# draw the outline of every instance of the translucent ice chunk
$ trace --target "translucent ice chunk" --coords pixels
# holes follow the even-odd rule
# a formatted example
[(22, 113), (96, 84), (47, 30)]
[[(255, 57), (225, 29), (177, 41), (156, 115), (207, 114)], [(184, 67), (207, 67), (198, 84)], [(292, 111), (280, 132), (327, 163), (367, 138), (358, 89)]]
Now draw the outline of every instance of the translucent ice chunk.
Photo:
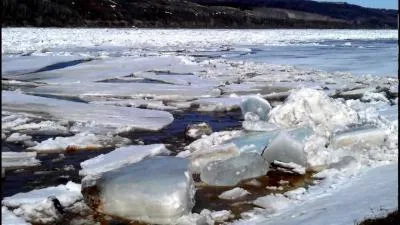
[(362, 127), (360, 128), (359, 128), (343, 132), (336, 135), (332, 138), (331, 145), (335, 148), (345, 147), (349, 147), (357, 144), (358, 146), (361, 145), (365, 146), (368, 145), (378, 146), (384, 144), (385, 139), (386, 137), (386, 133), (384, 129), (371, 127)]
[(252, 96), (244, 100), (241, 104), (241, 109), (245, 120), (250, 120), (255, 121), (260, 120), (265, 121), (268, 119), (268, 115), (272, 107), (271, 106), (268, 101), (258, 96)]
[(298, 164), (302, 166), (306, 166), (306, 154), (304, 151), (304, 144), (300, 141), (293, 137), (286, 131), (282, 131), (275, 137), (267, 148), (263, 153), (263, 157), (270, 163), (276, 160), (281, 162), (288, 163), (292, 162)]
[(269, 165), (262, 156), (256, 153), (242, 153), (241, 155), (222, 161), (211, 162), (207, 166), (203, 168), (200, 174), (200, 177), (202, 181), (210, 185), (217, 186), (234, 186), (241, 181), (247, 179), (264, 175), (268, 172)]
[(264, 149), (266, 148), (273, 138), (277, 135), (277, 131), (274, 131), (270, 132), (249, 132), (239, 137), (234, 138), (230, 141), (237, 146), (240, 151), (243, 152), (256, 152), (260, 154), (261, 154)]
[[(104, 173), (95, 183), (98, 196), (93, 196), (93, 192), (89, 192), (91, 183), (83, 182), (83, 192), (86, 201), (91, 207), (100, 212), (122, 218), (149, 223), (164, 224), (172, 224), (180, 217), (190, 213), (194, 203), (194, 195), (195, 191), (194, 187), (193, 180), (188, 171), (189, 161), (186, 159), (174, 157), (158, 156), (152, 158), (148, 158), (134, 164)], [(91, 199), (98, 197), (98, 200), (91, 201)]]

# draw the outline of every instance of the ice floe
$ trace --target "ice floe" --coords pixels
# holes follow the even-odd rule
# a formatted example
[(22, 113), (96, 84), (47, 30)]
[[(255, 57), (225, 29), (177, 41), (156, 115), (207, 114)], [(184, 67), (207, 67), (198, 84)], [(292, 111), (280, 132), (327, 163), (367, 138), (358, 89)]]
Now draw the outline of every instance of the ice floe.
[(245, 196), (250, 194), (251, 193), (244, 189), (239, 187), (236, 187), (232, 189), (224, 192), (219, 195), (218, 198), (222, 199), (231, 200), (237, 199)]
[[(189, 166), (188, 160), (175, 157), (155, 156), (121, 168), (103, 173), (95, 182), (83, 183), (83, 192), (85, 199), (89, 206), (100, 212), (126, 219), (150, 223), (165, 224), (169, 224), (173, 223), (181, 217), (190, 213), (194, 203), (194, 196), (195, 192), (193, 179), (190, 175), (188, 166)], [(96, 191), (91, 191), (94, 187)]]
[(126, 165), (135, 163), (140, 161), (146, 157), (151, 156), (162, 154), (169, 154), (168, 149), (162, 144), (154, 144), (153, 145), (127, 146), (119, 148), (114, 150), (109, 153), (100, 155), (85, 161), (80, 164), (82, 169), (78, 172), (82, 176), (95, 175), (99, 174), (122, 167)]
[[(68, 120), (78, 122), (88, 122), (92, 121), (101, 126), (108, 126), (116, 128), (120, 131), (138, 130), (159, 130), (161, 129), (173, 121), (173, 117), (170, 113), (161, 111), (131, 108), (108, 106), (101, 106), (76, 102), (26, 95), (14, 92), (6, 91), (2, 91), (2, 104), (3, 110), (23, 112), (39, 115), (45, 118), (49, 118), (59, 120)], [(21, 123), (14, 123), (14, 126), (26, 123), (26, 119)], [(36, 107), (30, 107), (34, 105)]]
[[(53, 224), (62, 218), (61, 212), (62, 208), (66, 208), (81, 200), (83, 195), (80, 192), (80, 185), (69, 181), (66, 185), (61, 185), (39, 189), (24, 193), (19, 193), (12, 196), (3, 198), (2, 205), (12, 210), (15, 215), (25, 219), (27, 221), (32, 223), (49, 224)], [(56, 206), (58, 202), (61, 206)]]
[(80, 133), (73, 136), (67, 137), (60, 137), (50, 138), (41, 142), (36, 145), (32, 147), (27, 148), (27, 150), (35, 151), (41, 153), (60, 152), (67, 151), (86, 150), (90, 150), (102, 148), (118, 146), (125, 145), (129, 144), (131, 142), (129, 139), (118, 136), (108, 135), (97, 135), (90, 133)]
[(186, 137), (193, 139), (198, 139), (203, 135), (209, 135), (212, 133), (212, 129), (210, 125), (208, 123), (202, 122), (204, 123), (192, 124), (188, 125), (188, 126), (185, 133)]
[(5, 169), (12, 168), (20, 168), (27, 167), (36, 166), (40, 165), (40, 160), (36, 159), (37, 153), (35, 152), (2, 152), (1, 154), (2, 168), (7, 168)]

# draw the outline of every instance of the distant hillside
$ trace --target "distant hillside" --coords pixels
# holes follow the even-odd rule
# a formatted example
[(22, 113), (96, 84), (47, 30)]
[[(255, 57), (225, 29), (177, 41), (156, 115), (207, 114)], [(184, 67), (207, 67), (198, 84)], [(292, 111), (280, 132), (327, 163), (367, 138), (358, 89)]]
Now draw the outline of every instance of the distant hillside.
[(285, 9), (317, 14), (333, 18), (345, 20), (351, 23), (367, 27), (386, 28), (397, 28), (397, 10), (377, 9), (361, 7), (361, 6), (344, 3), (330, 2), (319, 2), (307, 0), (190, 0), (203, 5), (213, 6), (217, 5), (226, 6), (250, 10), (261, 7)]
[(303, 0), (191, 0), (185, 1), (179, 0), (55, 0), (2, 0), (2, 26), (73, 27), (118, 27), (179, 28), (378, 28), (397, 28), (397, 10), (386, 10), (372, 9), (346, 4), (322, 3)]

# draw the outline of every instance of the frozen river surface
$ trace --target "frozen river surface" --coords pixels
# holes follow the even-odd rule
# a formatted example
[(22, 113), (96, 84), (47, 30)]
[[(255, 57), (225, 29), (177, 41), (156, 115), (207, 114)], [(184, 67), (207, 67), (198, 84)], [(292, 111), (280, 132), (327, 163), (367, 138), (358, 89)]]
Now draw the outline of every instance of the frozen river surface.
[[(76, 29), (2, 28), (2, 217), (7, 219), (1, 223), (32, 224), (94, 224), (107, 221), (116, 224), (110, 217), (94, 217), (88, 206), (104, 214), (150, 223), (183, 224), (211, 224), (224, 221), (236, 224), (319, 224), (323, 221), (333, 221), (338, 225), (386, 214), (397, 208), (397, 184), (398, 130), (397, 30), (245, 30), (135, 29)], [(90, 182), (104, 172), (106, 177), (93, 190)], [(174, 172), (170, 178), (157, 172), (160, 166)], [(188, 124), (207, 122), (213, 130), (201, 126), (189, 129)], [(57, 211), (54, 198), (58, 199), (65, 213)], [(134, 198), (135, 205), (144, 202), (143, 207), (126, 207)], [(130, 196), (132, 184), (125, 177), (136, 182), (134, 195)], [(219, 187), (221, 183), (234, 186)], [(197, 135), (205, 130), (207, 135)]]

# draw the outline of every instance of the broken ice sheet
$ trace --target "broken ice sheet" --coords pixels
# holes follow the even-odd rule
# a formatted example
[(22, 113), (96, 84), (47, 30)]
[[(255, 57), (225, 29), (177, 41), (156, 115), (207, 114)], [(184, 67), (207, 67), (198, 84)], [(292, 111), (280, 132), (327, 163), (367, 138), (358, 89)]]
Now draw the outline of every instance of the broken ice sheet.
[(243, 180), (251, 178), (258, 177), (264, 175), (268, 172), (269, 166), (268, 162), (261, 156), (256, 153), (243, 153), (238, 156), (225, 160), (212, 162), (206, 165), (202, 170), (200, 174), (201, 181), (209, 185), (216, 186), (234, 186)]
[(170, 224), (175, 222), (179, 217), (189, 214), (194, 204), (194, 196), (195, 192), (193, 180), (189, 172), (189, 160), (175, 157), (159, 156), (155, 156), (121, 168), (103, 173), (95, 182), (95, 187), (92, 182), (83, 182), (83, 192), (85, 199), (89, 206), (102, 213), (126, 219), (150, 223), (165, 224)]
[(23, 193), (19, 193), (12, 196), (3, 198), (2, 205), (13, 209), (13, 213), (29, 222), (39, 224), (53, 224), (60, 219), (61, 215), (55, 207), (52, 199), (56, 198), (60, 203), (62, 208), (66, 208), (81, 200), (82, 198), (81, 189), (80, 185), (69, 181), (66, 185), (60, 185), (53, 187), (49, 187), (41, 189), (37, 189), (29, 192)]
[(100, 155), (85, 161), (80, 164), (82, 169), (78, 172), (82, 176), (94, 175), (103, 173), (104, 172), (119, 168), (128, 164), (132, 164), (140, 161), (146, 157), (151, 156), (162, 154), (168, 154), (169, 152), (165, 145), (161, 144), (154, 144), (152, 145), (144, 145), (134, 146), (134, 145), (118, 148), (114, 150), (109, 153)]
[(86, 132), (84, 133), (79, 133), (73, 136), (67, 137), (60, 137), (50, 138), (41, 142), (36, 145), (32, 147), (27, 148), (27, 150), (35, 151), (41, 153), (59, 152), (68, 151), (85, 150), (89, 150), (109, 147), (125, 145), (131, 142), (129, 139), (118, 136), (108, 135), (98, 135)]
[(36, 166), (40, 165), (40, 161), (36, 159), (37, 153), (35, 152), (2, 152), (1, 155), (2, 168), (20, 168), (27, 167)]
[(244, 189), (239, 187), (236, 187), (232, 189), (224, 192), (219, 195), (218, 198), (222, 199), (231, 200), (237, 199), (245, 196), (250, 194), (251, 193)]
[(30, 73), (46, 68), (50, 69), (59, 67), (81, 62), (87, 60), (83, 57), (77, 56), (56, 56), (31, 56), (15, 57), (11, 57), (3, 56), (2, 63), (2, 77), (15, 78), (15, 76), (19, 74)]
[(58, 136), (62, 135), (62, 136), (70, 134), (70, 133), (67, 127), (63, 126), (59, 123), (52, 121), (40, 121), (42, 122), (34, 123), (29, 123), (16, 126), (11, 128), (12, 131), (28, 134), (33, 135), (31, 134), (38, 135), (47, 135)]
[(109, 106), (98, 105), (81, 103), (55, 99), (34, 96), (8, 91), (2, 91), (2, 106), (3, 110), (21, 112), (27, 112), (38, 115), (48, 119), (63, 120), (68, 120), (78, 122), (94, 122), (98, 125), (107, 126), (123, 131), (138, 130), (149, 130), (154, 131), (159, 130), (171, 123), (173, 121), (173, 117), (170, 113), (161, 111)]

